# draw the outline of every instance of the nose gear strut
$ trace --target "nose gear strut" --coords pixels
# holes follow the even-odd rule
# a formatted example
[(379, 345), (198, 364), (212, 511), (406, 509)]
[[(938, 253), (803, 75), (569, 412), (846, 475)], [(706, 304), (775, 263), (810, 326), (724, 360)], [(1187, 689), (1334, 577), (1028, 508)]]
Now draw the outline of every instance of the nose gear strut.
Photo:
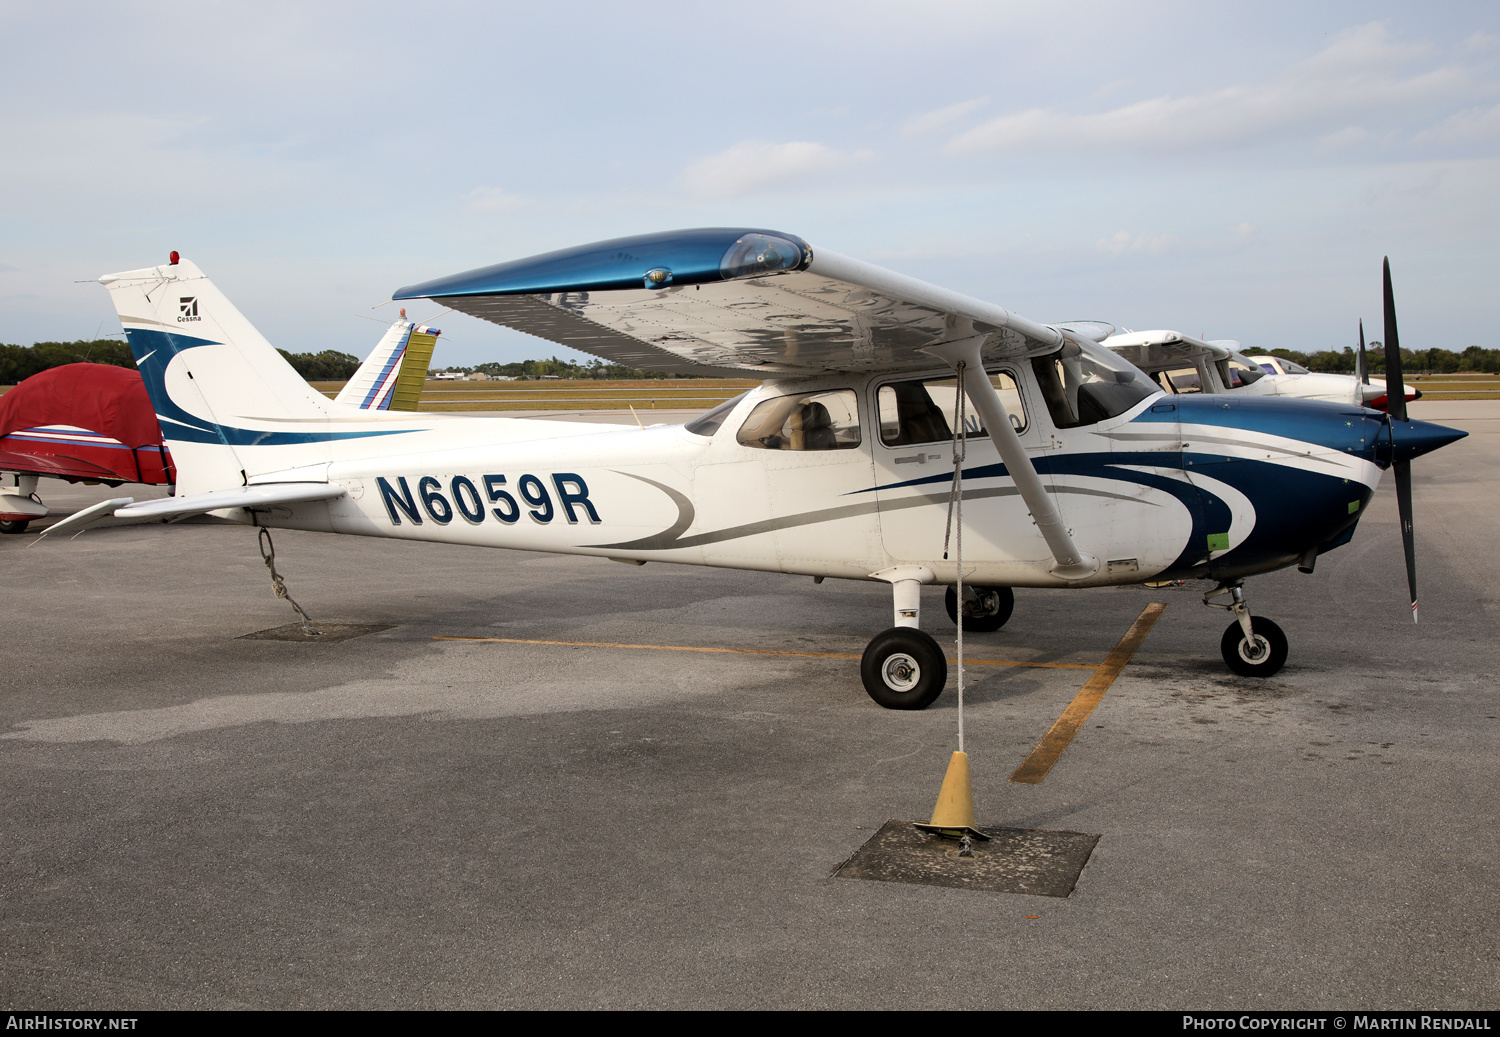
[[(1236, 617), (1221, 637), (1221, 653), (1225, 662), (1233, 672), (1243, 676), (1270, 677), (1284, 666), (1288, 652), (1287, 638), (1279, 626), (1265, 617), (1252, 617), (1243, 592), (1243, 580), (1223, 580), (1218, 587), (1204, 595), (1203, 604), (1229, 611)], [(1229, 603), (1216, 602), (1212, 599), (1227, 594), (1231, 599)]]

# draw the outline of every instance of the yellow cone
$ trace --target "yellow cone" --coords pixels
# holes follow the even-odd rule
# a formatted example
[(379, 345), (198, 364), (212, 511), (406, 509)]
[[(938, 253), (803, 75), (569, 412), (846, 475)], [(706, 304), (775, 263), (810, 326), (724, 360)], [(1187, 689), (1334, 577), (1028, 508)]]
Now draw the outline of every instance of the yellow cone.
[(955, 837), (969, 835), (983, 839), (987, 838), (975, 829), (975, 814), (967, 753), (953, 752), (930, 822), (916, 825), (924, 830)]
[(974, 825), (975, 817), (968, 759), (966, 752), (953, 752), (930, 822), (934, 827), (967, 828)]

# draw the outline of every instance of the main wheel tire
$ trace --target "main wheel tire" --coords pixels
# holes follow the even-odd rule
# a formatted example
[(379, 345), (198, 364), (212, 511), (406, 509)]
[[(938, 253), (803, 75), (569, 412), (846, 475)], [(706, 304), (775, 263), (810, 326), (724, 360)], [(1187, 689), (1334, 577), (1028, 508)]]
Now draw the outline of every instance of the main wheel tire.
[(22, 519), (20, 520), (0, 520), (0, 534), (19, 534), (24, 532), (29, 525), (30, 519)]
[(876, 636), (865, 649), (861, 665), (861, 676), (866, 690), (875, 701), (885, 708), (914, 710), (925, 708), (940, 695), (946, 685), (947, 665), (943, 650), (931, 636), (916, 628), (894, 627)]
[(1288, 653), (1288, 643), (1284, 633), (1276, 623), (1264, 617), (1254, 616), (1251, 622), (1256, 642), (1255, 651), (1247, 642), (1238, 621), (1230, 624), (1221, 640), (1221, 652), (1228, 667), (1238, 675), (1263, 678), (1274, 675), (1284, 666)]
[[(965, 603), (963, 630), (971, 632), (992, 632), (1003, 627), (1011, 616), (1014, 608), (1014, 594), (1010, 587), (973, 586), (979, 600)], [(945, 607), (950, 618), (956, 625), (958, 621), (957, 594), (951, 585), (945, 593)]]

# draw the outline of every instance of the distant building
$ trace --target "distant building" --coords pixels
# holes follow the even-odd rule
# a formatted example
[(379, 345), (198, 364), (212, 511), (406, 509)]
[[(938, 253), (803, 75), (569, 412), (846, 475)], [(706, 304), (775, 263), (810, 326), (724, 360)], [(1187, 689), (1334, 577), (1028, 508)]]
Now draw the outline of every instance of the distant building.
[(491, 379), (491, 376), (482, 372), (474, 372), (462, 376), (463, 380), (482, 381), (486, 381)]

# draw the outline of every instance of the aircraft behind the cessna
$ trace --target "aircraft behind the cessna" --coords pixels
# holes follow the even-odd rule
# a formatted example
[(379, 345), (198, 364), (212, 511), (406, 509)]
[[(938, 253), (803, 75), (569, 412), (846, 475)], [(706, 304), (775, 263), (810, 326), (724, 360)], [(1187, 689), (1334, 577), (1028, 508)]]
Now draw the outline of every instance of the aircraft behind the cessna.
[[(1269, 356), (1247, 356), (1240, 351), (1240, 343), (1232, 340), (1205, 341), (1170, 329), (1141, 332), (1117, 331), (1110, 325), (1094, 322), (1077, 322), (1067, 325), (1082, 332), (1093, 332), (1095, 338), (1152, 377), (1165, 390), (1175, 394), (1205, 392), (1318, 400), (1368, 407), (1379, 410), (1387, 409), (1387, 383), (1369, 376), (1361, 321), (1358, 361), (1360, 375), (1314, 373), (1289, 361)], [(1420, 392), (1407, 389), (1405, 397), (1408, 402), (1421, 396)]]
[[(401, 289), (396, 299), (428, 299), (634, 368), (764, 378), (761, 386), (681, 426), (587, 425), (523, 419), (362, 411), (332, 403), (310, 389), (194, 266), (182, 263), (104, 276), (180, 470), (179, 497), (132, 505), (127, 498), (103, 503), (52, 528), (73, 528), (106, 511), (145, 518), (208, 512), (256, 525), (890, 582), (894, 590), (895, 624), (869, 642), (861, 669), (866, 690), (885, 707), (922, 708), (946, 682), (944, 651), (919, 626), (920, 587), (947, 584), (949, 612), (969, 629), (996, 630), (1011, 614), (1013, 587), (1070, 588), (1195, 578), (1214, 579), (1236, 616), (1220, 643), (1227, 665), (1241, 674), (1269, 676), (1284, 664), (1287, 641), (1273, 622), (1249, 615), (1240, 586), (1245, 577), (1297, 563), (1310, 572), (1317, 555), (1349, 541), (1382, 472), (1464, 434), (1352, 406), (1229, 396), (1168, 396), (1132, 365), (1064, 325), (1045, 326), (985, 303), (766, 230), (706, 229), (639, 236), (555, 252)], [(946, 536), (955, 449), (968, 452), (963, 472), (963, 584)], [(960, 383), (973, 408), (961, 440), (953, 435)]]

